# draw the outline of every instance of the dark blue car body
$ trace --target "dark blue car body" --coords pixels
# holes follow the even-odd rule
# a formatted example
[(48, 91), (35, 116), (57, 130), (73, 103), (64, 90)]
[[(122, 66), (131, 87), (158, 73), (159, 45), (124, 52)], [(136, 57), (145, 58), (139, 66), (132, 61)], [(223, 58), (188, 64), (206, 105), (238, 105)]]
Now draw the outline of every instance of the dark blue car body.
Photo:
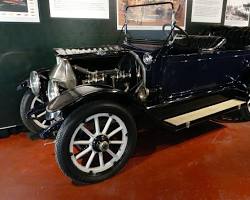
[[(80, 55), (68, 55), (64, 57), (70, 60), (72, 64), (82, 62), (79, 60), (88, 60), (86, 62), (96, 60), (100, 60), (104, 63), (109, 63), (121, 59), (132, 51), (138, 55), (141, 60), (146, 53), (150, 53), (155, 60), (149, 65), (145, 65), (146, 71), (146, 86), (149, 90), (150, 94), (146, 101), (142, 102), (133, 94), (124, 92), (113, 88), (107, 88), (106, 85), (91, 85), (93, 92), (84, 92), (84, 86), (78, 86), (73, 96), (71, 91), (67, 91), (48, 105), (48, 109), (52, 112), (65, 109), (66, 113), (70, 113), (70, 110), (85, 102), (95, 99), (111, 99), (120, 103), (129, 104), (133, 110), (137, 110), (159, 121), (163, 122), (165, 119), (180, 115), (233, 99), (238, 99), (247, 102), (249, 99), (250, 73), (249, 60), (250, 62), (250, 50), (235, 50), (219, 49), (211, 52), (203, 52), (199, 50), (191, 53), (171, 54), (174, 45), (162, 47), (158, 44), (152, 45), (152, 41), (145, 41), (141, 43), (134, 42), (122, 44), (122, 50), (113, 52), (109, 52), (105, 55), (88, 54), (84, 56)], [(237, 106), (233, 108), (217, 112), (213, 115), (206, 116), (190, 122), (188, 126), (204, 120), (208, 120), (215, 116), (223, 114), (227, 112), (239, 109)], [(186, 124), (177, 127), (165, 122), (163, 123), (169, 127), (178, 130), (186, 127)], [(66, 104), (64, 99), (68, 97)]]

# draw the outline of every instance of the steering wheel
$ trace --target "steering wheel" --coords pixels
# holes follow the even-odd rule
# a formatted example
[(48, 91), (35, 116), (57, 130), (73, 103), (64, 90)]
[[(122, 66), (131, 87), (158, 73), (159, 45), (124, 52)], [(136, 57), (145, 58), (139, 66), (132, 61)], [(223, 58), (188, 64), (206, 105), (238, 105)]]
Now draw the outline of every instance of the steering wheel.
[[(174, 28), (178, 29), (183, 35), (185, 35), (186, 38), (189, 38), (189, 36), (187, 32), (177, 25), (176, 24), (175, 22), (174, 27)], [(166, 27), (172, 26), (169, 24), (164, 24), (162, 28), (162, 30), (164, 33), (164, 35), (165, 33), (167, 37), (169, 35), (167, 34), (166, 33)]]
[(179, 33), (185, 37), (183, 37), (184, 41), (179, 44), (178, 45), (178, 46), (182, 46), (185, 47), (189, 45), (189, 36), (187, 32), (177, 25), (176, 26), (176, 22), (174, 25), (174, 29), (173, 29), (169, 31), (173, 31), (171, 33), (167, 34), (166, 33), (166, 27), (168, 26), (172, 26), (169, 24), (164, 24), (162, 28), (162, 29), (167, 37), (168, 42), (170, 39), (172, 44), (173, 42), (174, 44), (174, 42), (179, 36), (179, 34), (176, 34), (174, 37), (172, 34), (175, 28), (176, 29), (177, 29), (181, 32)]
[(174, 27), (178, 29), (182, 34), (186, 36), (187, 39), (189, 39), (189, 36), (187, 32), (177, 25), (175, 23)]

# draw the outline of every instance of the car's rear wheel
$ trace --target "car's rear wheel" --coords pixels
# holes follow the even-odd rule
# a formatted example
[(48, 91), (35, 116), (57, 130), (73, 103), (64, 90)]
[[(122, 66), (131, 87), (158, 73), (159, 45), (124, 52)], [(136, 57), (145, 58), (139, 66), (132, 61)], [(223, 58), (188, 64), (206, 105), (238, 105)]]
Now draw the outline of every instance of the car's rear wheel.
[(92, 183), (104, 180), (110, 177), (119, 171), (125, 164), (132, 153), (135, 147), (137, 137), (136, 128), (133, 118), (124, 108), (119, 105), (105, 101), (96, 101), (82, 106), (69, 115), (61, 127), (57, 135), (55, 152), (58, 163), (63, 173), (75, 182), (80, 183)]
[[(46, 116), (45, 102), (40, 99), (40, 98), (36, 96), (29, 90), (27, 91), (26, 91), (21, 101), (20, 108), (20, 115), (23, 123), (30, 132), (36, 133), (41, 131), (47, 128), (50, 124), (50, 122), (46, 120), (45, 114)], [(40, 112), (35, 115), (37, 116), (33, 115), (32, 114), (31, 118), (27, 118), (27, 115), (29, 111), (35, 108), (38, 108), (43, 107), (44, 105), (44, 110), (38, 111)]]
[(250, 98), (247, 102), (247, 105), (240, 110), (240, 112), (241, 120), (248, 121), (250, 120)]

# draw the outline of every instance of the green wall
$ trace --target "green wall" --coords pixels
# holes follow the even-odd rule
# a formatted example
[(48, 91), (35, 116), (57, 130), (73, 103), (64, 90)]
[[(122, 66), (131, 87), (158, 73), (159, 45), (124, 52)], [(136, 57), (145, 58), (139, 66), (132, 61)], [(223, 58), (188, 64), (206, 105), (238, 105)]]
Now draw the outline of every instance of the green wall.
[[(21, 123), (19, 117), (19, 105), (22, 94), (22, 92), (16, 92), (16, 87), (19, 82), (26, 77), (32, 69), (37, 69), (43, 67), (53, 66), (55, 62), (55, 58), (52, 49), (56, 47), (73, 47), (75, 48), (90, 45), (111, 44), (116, 42), (119, 36), (119, 31), (116, 30), (116, 0), (110, 0), (110, 20), (102, 20), (50, 18), (49, 7), (48, 0), (39, 0), (40, 23), (4, 23), (0, 22), (0, 106), (0, 127), (5, 127)], [(188, 32), (194, 32), (199, 31), (204, 27), (211, 24), (191, 23), (190, 24), (192, 0), (188, 0), (187, 25)], [(224, 0), (224, 9), (225, 11), (226, 0)], [(153, 30), (150, 34), (157, 34)], [(222, 20), (224, 22), (224, 15)]]

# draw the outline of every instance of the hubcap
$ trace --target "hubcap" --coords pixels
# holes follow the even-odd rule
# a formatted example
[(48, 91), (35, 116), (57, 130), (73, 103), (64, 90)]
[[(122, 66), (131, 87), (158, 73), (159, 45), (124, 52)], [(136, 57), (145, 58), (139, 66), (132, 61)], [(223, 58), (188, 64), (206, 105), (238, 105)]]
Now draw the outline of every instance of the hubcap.
[(89, 117), (82, 123), (77, 127), (72, 136), (69, 147), (69, 151), (71, 155), (71, 159), (74, 165), (80, 170), (87, 173), (94, 173), (94, 174), (105, 171), (112, 167), (116, 162), (120, 160), (126, 149), (128, 140), (127, 131), (125, 124), (118, 116), (107, 113), (99, 113)]
[(98, 135), (100, 136), (97, 136), (94, 140), (92, 144), (93, 149), (98, 152), (104, 152), (108, 150), (109, 148), (109, 140), (107, 136), (103, 135)]
[(101, 142), (99, 146), (100, 151), (104, 152), (108, 150), (109, 148), (109, 143), (105, 141), (103, 142)]

